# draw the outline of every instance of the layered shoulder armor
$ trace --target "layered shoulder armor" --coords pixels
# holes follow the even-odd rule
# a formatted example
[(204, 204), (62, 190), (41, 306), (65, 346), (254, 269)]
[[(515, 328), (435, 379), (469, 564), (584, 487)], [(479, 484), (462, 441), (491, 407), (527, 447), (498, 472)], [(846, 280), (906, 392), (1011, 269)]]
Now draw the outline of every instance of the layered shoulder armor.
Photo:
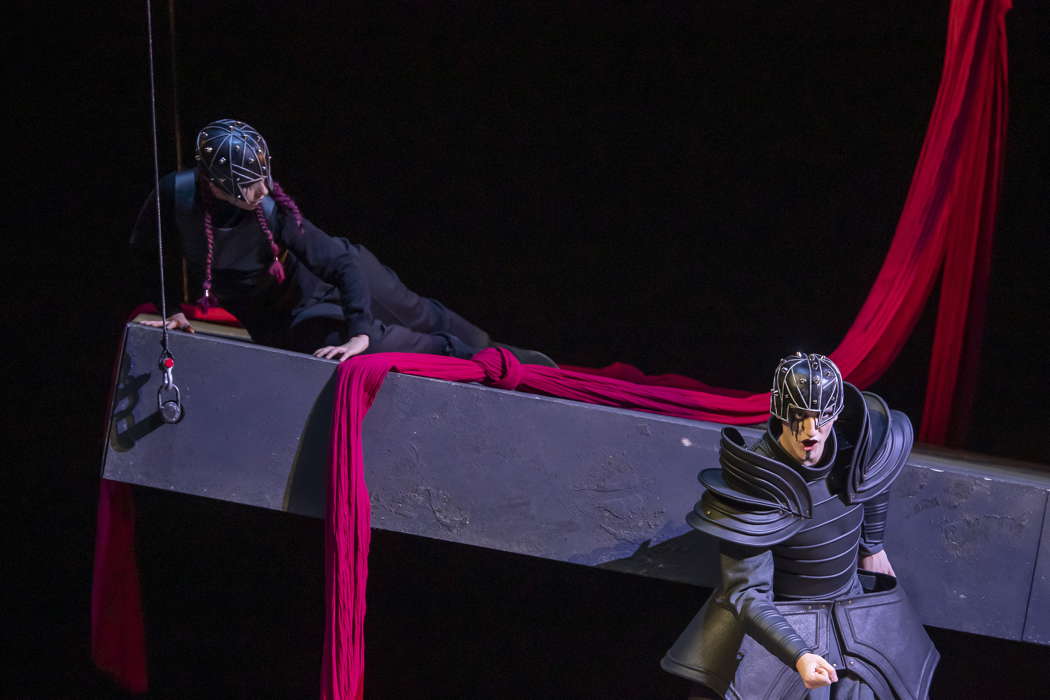
[(879, 395), (869, 392), (862, 392), (848, 382), (845, 386), (846, 392), (846, 407), (836, 427), (841, 434), (853, 444), (849, 467), (849, 476), (846, 482), (846, 495), (848, 503), (861, 503), (876, 497), (888, 489), (903, 469), (915, 439), (910, 419), (900, 411), (892, 410)]
[(749, 546), (768, 547), (784, 541), (800, 530), (812, 516), (812, 500), (806, 482), (799, 473), (787, 465), (746, 448), (743, 438), (735, 428), (723, 428), (721, 435), (719, 460), (722, 468), (704, 470), (697, 476), (706, 489), (701, 499), (687, 516), (687, 522), (694, 528), (723, 540)]

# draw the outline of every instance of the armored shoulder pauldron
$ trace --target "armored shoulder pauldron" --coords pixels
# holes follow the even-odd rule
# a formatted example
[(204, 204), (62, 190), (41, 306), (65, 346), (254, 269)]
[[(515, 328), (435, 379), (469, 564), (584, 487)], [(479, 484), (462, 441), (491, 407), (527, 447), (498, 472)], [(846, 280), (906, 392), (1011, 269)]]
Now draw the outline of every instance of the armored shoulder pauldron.
[(687, 516), (688, 523), (696, 529), (724, 540), (751, 546), (771, 546), (785, 540), (802, 528), (812, 514), (812, 500), (805, 480), (790, 466), (747, 449), (740, 433), (734, 428), (724, 428), (721, 435), (720, 458), (721, 469), (702, 470), (698, 478), (707, 489), (701, 499)]
[(846, 483), (846, 498), (849, 503), (861, 503), (877, 496), (889, 488), (902, 470), (911, 450), (914, 437), (911, 423), (907, 416), (899, 411), (891, 410), (881, 397), (871, 392), (861, 392), (854, 386), (846, 384), (846, 410), (835, 428), (854, 441), (849, 467), (849, 477)]
[[(693, 528), (727, 541), (750, 546), (769, 547), (784, 541), (803, 528), (812, 515), (812, 500), (809, 488), (801, 475), (789, 465), (747, 448), (741, 435), (734, 427), (722, 430), (719, 456), (720, 468), (703, 470), (698, 477), (707, 490), (685, 519)], [(839, 494), (848, 504), (861, 503), (877, 496), (889, 488), (902, 470), (911, 449), (913, 438), (911, 423), (904, 413), (890, 410), (885, 401), (875, 394), (861, 391), (847, 383), (845, 387), (845, 407), (827, 446), (834, 451), (842, 479)]]

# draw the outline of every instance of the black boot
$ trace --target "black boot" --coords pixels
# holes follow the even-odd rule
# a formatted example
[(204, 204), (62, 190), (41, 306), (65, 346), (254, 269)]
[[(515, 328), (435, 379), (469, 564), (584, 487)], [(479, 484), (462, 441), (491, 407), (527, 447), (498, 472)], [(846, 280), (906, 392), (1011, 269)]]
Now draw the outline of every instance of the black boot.
[(498, 347), (510, 351), (521, 364), (546, 366), (547, 367), (558, 368), (557, 364), (547, 355), (537, 350), (525, 349), (509, 345), (502, 343), (494, 342), (491, 347)]

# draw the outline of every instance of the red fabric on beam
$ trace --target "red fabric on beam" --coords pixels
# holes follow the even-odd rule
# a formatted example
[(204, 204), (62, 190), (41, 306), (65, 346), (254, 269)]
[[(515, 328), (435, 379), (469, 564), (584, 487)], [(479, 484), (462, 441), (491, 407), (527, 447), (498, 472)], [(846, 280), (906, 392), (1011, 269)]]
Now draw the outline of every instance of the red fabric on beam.
[(483, 382), (491, 386), (574, 399), (588, 403), (632, 409), (701, 420), (715, 419), (734, 424), (754, 423), (764, 419), (768, 410), (767, 394), (731, 397), (689, 389), (643, 385), (594, 373), (520, 364), (508, 350), (490, 347), (468, 360), (432, 355), (393, 353), (359, 356), (339, 365), (333, 414), (326, 529), (326, 623), (321, 696), (326, 700), (356, 700), (363, 695), (365, 597), (370, 526), (370, 504), (364, 476), (361, 424), (389, 371), (461, 382)]
[[(198, 305), (186, 304), (180, 304), (179, 309), (190, 321), (197, 320), (223, 325), (240, 327), (241, 325), (238, 319), (229, 312), (222, 308), (213, 306), (206, 310)], [(129, 316), (129, 320), (141, 314), (161, 314), (159, 309), (153, 302), (137, 306)]]

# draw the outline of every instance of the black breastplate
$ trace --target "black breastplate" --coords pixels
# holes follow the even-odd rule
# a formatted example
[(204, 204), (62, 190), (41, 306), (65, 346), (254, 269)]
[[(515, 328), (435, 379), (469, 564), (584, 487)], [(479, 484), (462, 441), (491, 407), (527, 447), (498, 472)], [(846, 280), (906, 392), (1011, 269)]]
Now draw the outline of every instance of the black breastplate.
[(778, 599), (817, 598), (836, 595), (851, 583), (856, 569), (863, 517), (863, 504), (847, 505), (841, 497), (828, 491), (828, 478), (823, 478), (809, 484), (814, 506), (811, 520), (802, 530), (772, 548), (774, 560), (774, 594)]
[(789, 463), (804, 477), (812, 506), (809, 519), (802, 528), (771, 548), (774, 560), (774, 594), (777, 599), (818, 598), (838, 595), (852, 584), (857, 562), (863, 517), (863, 505), (849, 504), (844, 494), (845, 459), (849, 454), (849, 443), (842, 440), (833, 432), (826, 445), (826, 456), (821, 465), (806, 467), (796, 464), (768, 431), (751, 449), (755, 452), (784, 463)]

